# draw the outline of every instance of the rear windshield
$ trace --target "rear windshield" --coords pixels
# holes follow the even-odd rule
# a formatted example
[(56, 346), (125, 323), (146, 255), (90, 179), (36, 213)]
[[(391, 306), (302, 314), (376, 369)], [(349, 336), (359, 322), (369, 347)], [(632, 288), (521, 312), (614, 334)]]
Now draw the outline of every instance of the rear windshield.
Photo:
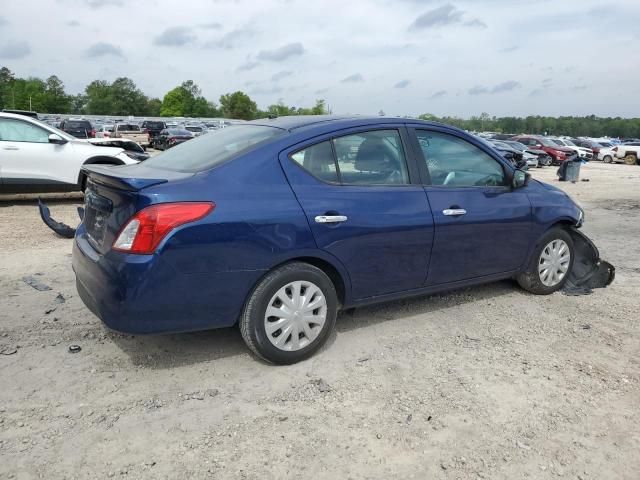
[(239, 125), (230, 127), (205, 135), (201, 136), (170, 149), (144, 162), (146, 166), (178, 171), (195, 172), (206, 170), (227, 160), (238, 154), (247, 151), (257, 144), (284, 134), (286, 131), (278, 128), (253, 125)]
[(89, 121), (75, 121), (71, 120), (65, 122), (65, 127), (68, 128), (83, 128), (91, 129), (91, 125)]
[(164, 122), (158, 121), (146, 121), (145, 124), (146, 128), (155, 129), (162, 129), (166, 128)]
[(118, 126), (118, 130), (121, 131), (140, 131), (140, 127), (138, 125), (128, 124), (119, 124)]
[(202, 127), (194, 126), (186, 126), (185, 129), (192, 132), (201, 132), (203, 131)]

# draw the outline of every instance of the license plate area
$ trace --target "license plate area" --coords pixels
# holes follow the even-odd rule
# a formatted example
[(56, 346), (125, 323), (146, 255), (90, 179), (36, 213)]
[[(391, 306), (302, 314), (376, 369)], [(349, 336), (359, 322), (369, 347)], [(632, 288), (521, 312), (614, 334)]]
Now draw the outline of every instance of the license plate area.
[(102, 246), (104, 238), (108, 219), (112, 211), (113, 207), (111, 200), (99, 195), (88, 185), (88, 187), (85, 192), (85, 212), (84, 221), (89, 241), (96, 246)]

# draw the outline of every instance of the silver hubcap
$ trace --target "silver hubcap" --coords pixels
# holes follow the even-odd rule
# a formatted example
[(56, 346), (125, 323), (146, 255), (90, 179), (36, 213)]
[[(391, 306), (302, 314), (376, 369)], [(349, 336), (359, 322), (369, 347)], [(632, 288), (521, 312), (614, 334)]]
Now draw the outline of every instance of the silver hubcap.
[(327, 305), (325, 297), (319, 287), (309, 281), (296, 281), (288, 284), (279, 289), (269, 302), (264, 319), (266, 333), (271, 343), (280, 350), (289, 351), (297, 351), (307, 346), (315, 340), (322, 330), (326, 319), (327, 311)]
[(546, 286), (552, 287), (560, 283), (565, 276), (569, 267), (571, 256), (569, 248), (566, 242), (560, 239), (556, 239), (547, 244), (541, 253), (539, 261), (539, 274), (541, 282)]

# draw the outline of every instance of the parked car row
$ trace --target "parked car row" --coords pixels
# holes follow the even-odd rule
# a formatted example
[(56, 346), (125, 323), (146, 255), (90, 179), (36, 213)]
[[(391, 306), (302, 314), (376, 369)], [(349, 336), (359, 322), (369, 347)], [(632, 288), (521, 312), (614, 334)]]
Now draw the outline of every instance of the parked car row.
[[(232, 122), (224, 119), (206, 121), (192, 120), (138, 120), (115, 118), (58, 118), (51, 116), (42, 116), (41, 120), (53, 127), (57, 128), (77, 138), (83, 139), (100, 138), (126, 138), (137, 142), (143, 147), (156, 147), (157, 142), (161, 149), (169, 148), (178, 142), (169, 142), (159, 138), (162, 131), (166, 129), (177, 129), (189, 131), (192, 138), (229, 126)], [(39, 119), (37, 112), (21, 112), (17, 113)], [(185, 141), (184, 137), (179, 140)]]
[(524, 145), (529, 153), (543, 153), (550, 157), (553, 164), (558, 165), (566, 160), (577, 158), (584, 161), (599, 160), (609, 163), (616, 162), (632, 165), (639, 164), (640, 154), (640, 139), (623, 139), (576, 137), (557, 137), (537, 135), (494, 134), (484, 133), (477, 135), (491, 142), (507, 143), (512, 147), (517, 143)]

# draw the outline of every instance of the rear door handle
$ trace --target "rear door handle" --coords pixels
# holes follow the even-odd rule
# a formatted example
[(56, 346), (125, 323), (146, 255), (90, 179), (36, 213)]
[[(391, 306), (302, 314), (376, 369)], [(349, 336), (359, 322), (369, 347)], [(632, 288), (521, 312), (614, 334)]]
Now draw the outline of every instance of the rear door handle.
[(315, 222), (318, 223), (324, 224), (329, 223), (339, 223), (347, 221), (348, 217), (343, 215), (320, 215), (315, 217)]
[(19, 147), (15, 146), (10, 146), (12, 145), (3, 147), (4, 150), (19, 150)]
[(457, 209), (446, 209), (441, 212), (446, 216), (459, 216), (464, 215), (468, 212), (464, 209), (459, 208)]

